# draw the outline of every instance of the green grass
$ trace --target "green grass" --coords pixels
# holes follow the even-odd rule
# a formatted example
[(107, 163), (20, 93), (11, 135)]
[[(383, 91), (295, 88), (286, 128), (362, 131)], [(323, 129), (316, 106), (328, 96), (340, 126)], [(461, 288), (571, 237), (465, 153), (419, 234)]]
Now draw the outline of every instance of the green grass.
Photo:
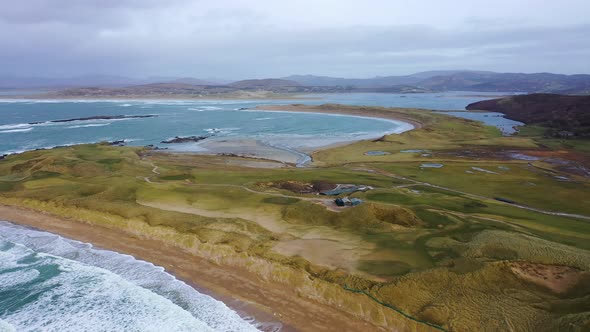
[[(479, 162), (456, 162), (446, 161), (441, 169), (425, 169), (420, 167), (420, 163), (402, 163), (380, 164), (376, 166), (384, 170), (420, 181), (492, 198), (497, 197), (507, 198), (521, 204), (546, 210), (590, 215), (590, 187), (586, 181), (560, 181), (550, 173), (529, 166), (525, 163)], [(480, 168), (498, 173), (492, 174), (474, 170), (472, 167)], [(510, 170), (501, 170), (499, 166), (508, 166)]]

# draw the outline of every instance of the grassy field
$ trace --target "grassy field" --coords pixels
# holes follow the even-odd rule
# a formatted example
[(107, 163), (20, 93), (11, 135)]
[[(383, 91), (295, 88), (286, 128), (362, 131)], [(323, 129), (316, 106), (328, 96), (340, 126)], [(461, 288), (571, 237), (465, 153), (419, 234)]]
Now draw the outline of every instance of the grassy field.
[[(391, 135), (376, 141), (366, 141), (314, 153), (314, 168), (264, 168), (240, 167), (241, 158), (166, 154), (141, 148), (83, 145), (14, 155), (0, 161), (0, 203), (23, 206), (89, 222), (124, 228), (129, 220), (164, 227), (195, 236), (204, 243), (304, 270), (312, 277), (362, 290), (416, 318), (428, 321), (454, 331), (495, 330), (541, 331), (548, 330), (578, 331), (590, 327), (590, 278), (590, 220), (531, 211), (494, 199), (500, 197), (537, 209), (590, 216), (590, 190), (588, 177), (567, 173), (542, 160), (530, 161), (506, 158), (505, 151), (553, 151), (543, 139), (525, 131), (517, 137), (502, 137), (496, 129), (473, 122), (420, 111), (391, 110), (425, 124), (422, 128), (399, 135)], [(351, 194), (366, 201), (359, 206), (337, 210), (330, 204), (332, 198), (282, 189), (277, 185), (287, 181), (306, 184), (316, 182), (371, 185), (373, 190)], [(516, 274), (512, 262), (526, 262), (543, 266), (569, 266), (576, 270), (566, 277), (571, 283), (554, 282), (565, 290), (559, 293)], [(586, 162), (586, 149), (571, 147), (567, 155), (576, 155), (576, 162)], [(391, 154), (380, 156), (366, 156), (366, 151), (385, 151)], [(442, 168), (423, 168), (422, 163), (442, 163)], [(413, 149), (428, 150), (424, 152), (400, 152)]]

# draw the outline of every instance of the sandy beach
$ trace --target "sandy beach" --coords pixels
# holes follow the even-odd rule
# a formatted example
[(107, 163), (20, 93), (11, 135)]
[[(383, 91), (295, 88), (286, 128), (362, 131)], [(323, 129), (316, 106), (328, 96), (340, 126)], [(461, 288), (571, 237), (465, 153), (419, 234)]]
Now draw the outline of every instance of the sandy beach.
[[(268, 142), (264, 142), (260, 140), (241, 138), (225, 138), (223, 139), (211, 139), (202, 141), (198, 144), (199, 148), (198, 153), (226, 155), (233, 155), (243, 157), (265, 159), (291, 165), (304, 166), (311, 162), (311, 155), (316, 151), (324, 149), (334, 148), (353, 143), (359, 139), (352, 139), (323, 143), (313, 142), (308, 146), (302, 146), (295, 149), (291, 148), (285, 148), (278, 146), (274, 146)], [(326, 108), (322, 109), (314, 106), (306, 107), (291, 105), (262, 105), (253, 109), (260, 111), (279, 112), (314, 113), (340, 115), (369, 118), (385, 119), (405, 123), (399, 130), (404, 131), (421, 128), (422, 124), (414, 120), (402, 117), (398, 114), (392, 114), (388, 112), (382, 112), (376, 109), (369, 111), (362, 111), (354, 109), (342, 108)], [(379, 137), (371, 137), (374, 139)]]
[[(112, 229), (68, 219), (55, 217), (49, 214), (18, 207), (0, 205), (0, 219), (54, 233), (72, 239), (93, 244), (94, 246), (130, 255), (163, 267), (178, 278), (188, 283), (200, 291), (222, 301), (242, 315), (255, 318), (259, 322), (265, 322), (270, 328), (282, 325), (281, 331), (378, 331), (383, 329), (351, 316), (336, 308), (303, 298), (298, 294), (296, 289), (274, 282), (261, 279), (259, 275), (243, 269), (218, 265), (201, 258), (163, 241), (141, 238), (131, 234)], [(351, 296), (362, 298), (364, 296), (351, 294)]]
[(295, 164), (302, 158), (302, 154), (295, 151), (273, 147), (254, 139), (214, 139), (206, 140), (199, 144), (199, 146), (208, 151), (204, 153), (234, 155), (243, 157), (256, 158), (279, 161), (280, 162), (290, 164)]

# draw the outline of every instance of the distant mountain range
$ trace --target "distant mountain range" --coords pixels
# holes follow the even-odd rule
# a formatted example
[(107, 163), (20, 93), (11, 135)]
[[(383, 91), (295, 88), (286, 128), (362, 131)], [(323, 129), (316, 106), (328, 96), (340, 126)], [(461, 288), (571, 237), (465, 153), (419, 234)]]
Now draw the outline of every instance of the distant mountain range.
[(520, 73), (500, 73), (481, 71), (457, 70), (459, 71), (430, 71), (401, 76), (388, 76), (369, 78), (344, 78), (308, 75), (294, 75), (281, 78), (251, 79), (233, 82), (219, 79), (202, 79), (187, 77), (182, 78), (166, 77), (151, 77), (142, 79), (119, 76), (110, 76), (100, 75), (58, 79), (35, 77), (24, 78), (14, 77), (0, 77), (0, 89), (58, 89), (88, 87), (117, 88), (135, 86), (141, 86), (159, 83), (170, 84), (180, 84), (204, 87), (222, 86), (234, 89), (256, 89), (285, 92), (379, 92), (400, 93), (444, 91), (518, 92), (533, 93), (590, 94), (590, 75), (583, 74), (575, 75), (567, 75), (547, 73), (524, 74)]
[(304, 85), (292, 80), (280, 79), (252, 79), (248, 80), (243, 80), (227, 84), (230, 86), (236, 88), (241, 88), (248, 89), (257, 88), (262, 89), (284, 87), (296, 87)]
[(487, 73), (489, 72), (466, 71), (428, 71), (402, 76), (380, 76), (373, 78), (367, 78), (363, 79), (355, 78), (343, 78), (323, 76), (305, 75), (295, 75), (284, 77), (283, 79), (294, 81), (307, 86), (351, 86), (359, 88), (380, 88), (398, 85), (417, 85), (423, 81), (434, 77), (454, 75), (461, 72), (480, 73)]
[(157, 83), (175, 83), (197, 85), (223, 85), (230, 82), (226, 80), (206, 79), (199, 79), (188, 77), (181, 78), (167, 77), (130, 78), (130, 77), (106, 75), (87, 75), (68, 78), (27, 77), (22, 77), (8, 76), (0, 77), (0, 89), (57, 89), (87, 87), (124, 87), (136, 85), (141, 85)]
[(382, 88), (400, 85), (414, 86), (421, 89), (437, 91), (474, 91), (497, 92), (525, 92), (529, 93), (540, 92), (548, 92), (566, 94), (590, 94), (590, 75), (567, 75), (547, 73), (524, 74), (520, 73), (500, 73), (480, 71), (429, 71), (403, 76), (392, 76), (361, 79), (354, 79), (307, 75), (296, 75), (283, 78), (294, 81), (306, 86), (347, 86), (359, 88)]

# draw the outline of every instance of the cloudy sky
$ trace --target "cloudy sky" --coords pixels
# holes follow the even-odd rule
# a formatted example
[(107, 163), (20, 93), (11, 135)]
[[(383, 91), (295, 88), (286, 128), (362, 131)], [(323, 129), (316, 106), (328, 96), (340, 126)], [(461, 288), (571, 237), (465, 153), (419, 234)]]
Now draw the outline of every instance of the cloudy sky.
[(310, 74), (346, 77), (363, 77), (395, 75), (438, 69), (469, 69), (518, 72), (590, 73), (590, 1), (586, 0), (412, 0), (364, 0), (360, 1), (336, 0), (165, 0), (0, 0), (0, 75), (64, 77), (91, 74), (123, 75), (140, 77), (163, 76), (215, 77), (237, 79), (249, 77), (278, 77), (293, 74)]

